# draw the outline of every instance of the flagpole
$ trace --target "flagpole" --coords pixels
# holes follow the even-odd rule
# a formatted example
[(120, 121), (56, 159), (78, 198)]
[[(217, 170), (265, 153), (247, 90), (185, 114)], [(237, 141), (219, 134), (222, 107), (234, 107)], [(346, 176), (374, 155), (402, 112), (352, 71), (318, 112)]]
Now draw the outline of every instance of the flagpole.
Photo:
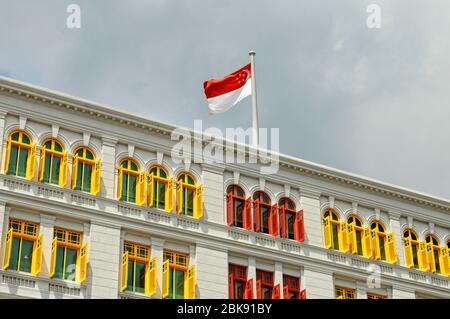
[(255, 51), (251, 51), (249, 52), (251, 64), (251, 75), (252, 103), (252, 141), (253, 147), (257, 148), (258, 146), (259, 138), (258, 133), (258, 120), (257, 103), (256, 88), (255, 67)]

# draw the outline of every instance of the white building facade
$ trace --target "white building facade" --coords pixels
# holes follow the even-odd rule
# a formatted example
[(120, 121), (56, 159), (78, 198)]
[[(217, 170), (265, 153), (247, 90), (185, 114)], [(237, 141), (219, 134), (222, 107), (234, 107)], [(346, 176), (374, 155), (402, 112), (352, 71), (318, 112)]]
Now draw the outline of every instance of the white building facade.
[[(449, 298), (450, 201), (420, 193), (283, 155), (279, 157), (279, 172), (271, 175), (260, 174), (262, 164), (236, 163), (199, 163), (192, 154), (192, 160), (180, 163), (171, 157), (171, 152), (176, 142), (170, 138), (176, 127), (112, 109), (95, 103), (9, 79), (0, 77), (0, 298), (299, 298), (359, 298)], [(237, 157), (253, 156), (248, 149)]]

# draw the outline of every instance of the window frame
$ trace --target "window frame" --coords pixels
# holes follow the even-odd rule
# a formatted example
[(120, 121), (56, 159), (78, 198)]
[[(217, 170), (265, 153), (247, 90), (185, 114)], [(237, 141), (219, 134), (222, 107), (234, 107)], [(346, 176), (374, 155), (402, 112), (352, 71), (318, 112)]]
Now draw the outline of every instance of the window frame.
[[(29, 170), (29, 166), (35, 164), (30, 162), (35, 159), (35, 153), (32, 157), (33, 144), (34, 146), (31, 136), (26, 131), (22, 130), (14, 130), (8, 135), (7, 142), (7, 146), (5, 160), (5, 164), (4, 171), (5, 175), (11, 175), (15, 176), (24, 177), (31, 180), (34, 176), (34, 170), (33, 172), (33, 176), (26, 176)], [(17, 155), (15, 172), (10, 174), (9, 170), (11, 153), (12, 146), (17, 148)], [(27, 156), (25, 164), (24, 172), (24, 176), (19, 175), (20, 161), (20, 152), (23, 148), (27, 150)], [(15, 133), (19, 133), (18, 141), (13, 140), (12, 138)], [(24, 135), (28, 138), (29, 144), (23, 142), (23, 137)]]
[[(126, 157), (119, 162), (119, 173), (120, 185), (120, 189), (118, 189), (119, 199), (121, 201), (129, 203), (137, 203), (138, 198), (137, 197), (138, 193), (137, 189), (139, 185), (140, 167), (137, 161), (130, 157)], [(122, 194), (124, 175), (126, 174), (127, 176), (131, 175), (135, 177), (135, 184), (134, 201), (130, 201), (130, 179), (131, 178), (127, 177), (127, 186), (126, 190), (125, 199), (123, 192)], [(136, 170), (130, 169), (132, 162), (136, 166)], [(126, 160), (127, 166), (123, 168), (123, 164)]]

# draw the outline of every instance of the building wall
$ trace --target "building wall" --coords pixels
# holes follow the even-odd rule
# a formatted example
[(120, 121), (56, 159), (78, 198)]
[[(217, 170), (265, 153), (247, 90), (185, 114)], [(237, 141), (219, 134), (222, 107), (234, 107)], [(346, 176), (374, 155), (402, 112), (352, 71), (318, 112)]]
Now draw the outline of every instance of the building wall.
[[(439, 298), (450, 298), (449, 277), (406, 268), (401, 235), (406, 228), (414, 228), (422, 241), (428, 233), (433, 233), (443, 246), (450, 238), (450, 202), (348, 175), (337, 179), (331, 176), (341, 174), (330, 169), (326, 173), (316, 173), (321, 167), (282, 157), (280, 171), (274, 175), (263, 175), (260, 171), (262, 164), (233, 164), (177, 163), (170, 157), (174, 143), (163, 124), (107, 109), (95, 104), (86, 105), (75, 99), (59, 96), (24, 85), (0, 81), (0, 87), (14, 87), (13, 92), (0, 92), (0, 172), (0, 230), (1, 248), (0, 261), (3, 265), (8, 219), (14, 216), (40, 223), (40, 234), (44, 234), (43, 272), (37, 276), (0, 269), (0, 297), (55, 298), (146, 298), (139, 294), (119, 293), (123, 240), (135, 241), (151, 246), (151, 257), (157, 257), (157, 291), (153, 298), (162, 298), (162, 258), (165, 248), (188, 253), (190, 263), (197, 266), (197, 298), (228, 298), (228, 262), (235, 262), (247, 266), (249, 278), (255, 278), (256, 268), (274, 272), (275, 284), (282, 284), (283, 273), (301, 277), (301, 288), (306, 289), (308, 298), (335, 298), (335, 285), (348, 285), (356, 289), (358, 298), (366, 298), (368, 292), (379, 293), (394, 298), (413, 298), (424, 296)], [(100, 193), (96, 196), (70, 189), (70, 183), (64, 188), (38, 182), (37, 170), (32, 181), (18, 177), (5, 175), (4, 167), (8, 135), (17, 128), (27, 131), (39, 146), (47, 138), (56, 137), (71, 154), (80, 145), (89, 146), (102, 162)], [(133, 157), (143, 170), (154, 164), (162, 164), (172, 177), (185, 170), (191, 172), (200, 184), (204, 185), (204, 217), (199, 220), (156, 209), (117, 201), (118, 164), (124, 157)], [(249, 197), (259, 190), (267, 192), (273, 204), (283, 197), (288, 197), (304, 212), (305, 239), (303, 243), (228, 226), (226, 222), (226, 186), (239, 183)], [(394, 265), (324, 248), (322, 215), (326, 208), (333, 208), (343, 220), (355, 212), (362, 218), (365, 226), (377, 220), (395, 234), (399, 263)], [(87, 281), (81, 284), (49, 278), (53, 226), (63, 227), (83, 232), (83, 241), (89, 245)], [(368, 282), (375, 273), (381, 280), (380, 288), (369, 288)], [(32, 98), (37, 93), (46, 96), (45, 101)], [(69, 156), (69, 177), (70, 181), (73, 156)], [(14, 95), (16, 91), (22, 91), (21, 96)]]

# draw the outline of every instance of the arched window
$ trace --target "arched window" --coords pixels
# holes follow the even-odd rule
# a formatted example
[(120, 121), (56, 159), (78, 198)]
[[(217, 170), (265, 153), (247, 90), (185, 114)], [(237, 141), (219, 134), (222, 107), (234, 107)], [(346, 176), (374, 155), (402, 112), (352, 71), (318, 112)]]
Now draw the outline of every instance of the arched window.
[(85, 147), (80, 147), (75, 150), (73, 159), (72, 164), (72, 189), (89, 192), (95, 195), (100, 191), (100, 173), (101, 163), (95, 157), (93, 153), (89, 148)]
[(50, 139), (45, 142), (41, 150), (40, 161), (40, 169), (39, 180), (43, 182), (52, 184), (56, 184), (62, 187), (66, 186), (67, 180), (68, 156), (67, 152), (64, 152), (64, 149), (60, 142), (54, 139)]
[(271, 206), (271, 201), (269, 197), (266, 193), (261, 191), (254, 192), (253, 199), (254, 205), (253, 210), (253, 214), (254, 228), (256, 232), (260, 232), (270, 234), (274, 236), (278, 236), (278, 209), (277, 205)]
[(5, 159), (5, 170), (6, 174), (20, 176), (25, 177), (30, 180), (33, 179), (34, 175), (36, 156), (36, 144), (32, 145), (31, 139), (27, 133), (23, 131), (17, 131), (10, 134), (8, 138), (7, 145), (7, 150)]
[(386, 260), (386, 234), (384, 226), (381, 223), (377, 222), (373, 222), (370, 227), (371, 231), (371, 236), (372, 238), (374, 258), (377, 259)]
[(328, 248), (339, 250), (344, 252), (348, 252), (348, 242), (347, 227), (345, 222), (341, 222), (336, 212), (331, 209), (327, 209), (324, 213), (323, 224), (324, 222), (324, 227), (325, 247)]
[(419, 268), (419, 259), (418, 255), (419, 249), (419, 243), (417, 235), (413, 230), (409, 229), (403, 233), (403, 237), (405, 253), (406, 266), (410, 268)]
[(148, 206), (163, 209), (169, 212), (173, 210), (173, 190), (174, 188), (173, 179), (170, 178), (167, 172), (163, 167), (158, 165), (155, 165), (150, 168), (149, 174), (148, 189)]
[(284, 238), (294, 239), (300, 242), (304, 241), (304, 229), (303, 210), (297, 211), (296, 210), (295, 204), (291, 199), (284, 197), (279, 200), (278, 204), (280, 215), (280, 236)]
[(357, 254), (361, 256), (365, 255), (364, 252), (366, 245), (363, 245), (364, 228), (362, 223), (359, 217), (352, 215), (349, 216), (347, 221), (349, 234), (349, 240), (350, 252), (353, 254)]
[(197, 219), (201, 218), (203, 215), (203, 185), (197, 186), (195, 179), (191, 174), (184, 172), (178, 176), (177, 183), (177, 212), (184, 215), (191, 216)]
[(230, 185), (227, 189), (227, 222), (229, 226), (234, 226), (243, 228), (249, 230), (251, 227), (251, 199), (246, 199), (244, 190), (240, 186), (236, 185)]
[(425, 243), (426, 241), (426, 250), (427, 254), (428, 264), (429, 271), (434, 272), (441, 273), (441, 269), (439, 260), (440, 250), (440, 246), (438, 240), (434, 236), (430, 234), (430, 235), (426, 236)]
[(145, 182), (146, 172), (140, 172), (138, 164), (134, 160), (130, 159), (125, 159), (119, 164), (118, 201), (124, 201), (138, 204), (139, 205), (143, 205), (145, 201)]

